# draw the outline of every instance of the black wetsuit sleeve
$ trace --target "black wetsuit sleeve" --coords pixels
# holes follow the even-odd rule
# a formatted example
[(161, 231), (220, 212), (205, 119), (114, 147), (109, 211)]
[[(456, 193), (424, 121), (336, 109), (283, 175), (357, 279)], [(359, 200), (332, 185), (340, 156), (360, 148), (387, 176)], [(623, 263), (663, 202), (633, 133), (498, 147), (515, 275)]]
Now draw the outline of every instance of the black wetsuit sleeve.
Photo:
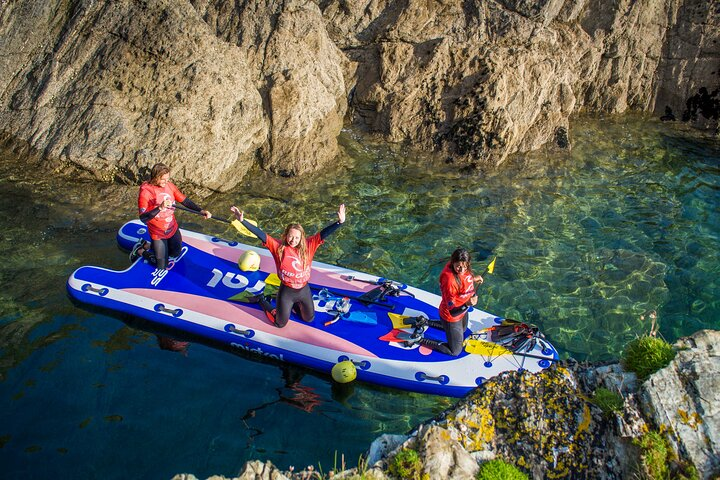
[(139, 217), (142, 222), (146, 224), (152, 219), (160, 212), (160, 207), (156, 207), (153, 209), (145, 212), (140, 215)]
[(342, 224), (336, 221), (332, 224), (328, 225), (328, 226), (321, 230), (320, 235), (321, 239), (324, 240), (330, 235), (338, 229)]
[(243, 219), (242, 223), (247, 229), (258, 237), (264, 245), (267, 241), (267, 234), (264, 232), (258, 227), (250, 223)]
[(181, 204), (190, 209), (197, 212), (201, 212), (202, 210), (203, 209), (193, 202), (188, 198), (186, 197), (181, 203), (180, 201)]

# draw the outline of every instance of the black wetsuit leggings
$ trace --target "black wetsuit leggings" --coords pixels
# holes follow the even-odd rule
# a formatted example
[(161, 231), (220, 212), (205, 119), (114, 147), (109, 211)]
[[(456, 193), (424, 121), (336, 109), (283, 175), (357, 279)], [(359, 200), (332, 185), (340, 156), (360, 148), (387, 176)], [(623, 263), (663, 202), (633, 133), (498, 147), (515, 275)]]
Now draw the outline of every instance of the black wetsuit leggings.
[[(182, 238), (179, 227), (173, 236), (167, 239), (152, 239), (152, 249), (154, 253), (155, 264), (157, 268), (163, 269), (167, 269), (168, 259), (169, 256), (176, 257), (181, 253), (182, 245)], [(143, 257), (148, 259), (152, 263), (152, 258), (145, 257), (143, 253)]]
[(289, 317), (294, 305), (298, 304), (302, 320), (309, 323), (313, 321), (314, 317), (314, 305), (310, 288), (308, 284), (299, 289), (295, 289), (281, 284), (277, 295), (275, 325), (281, 328), (287, 324)]
[(432, 349), (453, 356), (458, 356), (462, 351), (464, 337), (464, 333), (468, 325), (468, 315), (467, 311), (461, 320), (456, 322), (449, 322), (442, 320), (447, 338), (447, 342), (442, 344)]

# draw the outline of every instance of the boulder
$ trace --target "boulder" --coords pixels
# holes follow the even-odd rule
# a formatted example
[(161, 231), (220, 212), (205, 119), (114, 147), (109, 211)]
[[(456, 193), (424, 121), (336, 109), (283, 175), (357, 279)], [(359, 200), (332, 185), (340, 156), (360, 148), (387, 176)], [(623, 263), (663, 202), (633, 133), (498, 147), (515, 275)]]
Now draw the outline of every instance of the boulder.
[[(533, 150), (548, 144), (570, 149), (569, 117), (581, 111), (620, 113), (630, 110), (665, 112), (666, 108), (683, 110), (687, 99), (687, 118), (717, 126), (720, 103), (720, 78), (716, 75), (720, 36), (715, 6), (701, 0), (657, 0), (606, 2), (598, 0), (529, 2), (521, 0), (506, 0), (494, 3), (410, 0), (406, 2), (375, 0), (353, 2), (325, 1), (323, 10), (331, 37), (358, 66), (350, 109), (358, 123), (394, 142), (409, 142), (424, 149), (445, 152), (468, 164), (477, 166), (501, 164), (510, 154)], [(693, 40), (688, 46), (680, 43), (688, 36)]]
[(716, 478), (720, 473), (720, 331), (702, 330), (689, 337), (680, 339), (675, 345), (678, 350), (676, 358), (665, 368), (652, 375), (641, 385), (640, 392), (644, 412), (661, 431), (667, 432), (675, 450), (684, 458), (688, 459), (697, 468), (701, 478)]
[[(27, 143), (56, 170), (86, 173), (98, 179), (140, 183), (154, 163), (161, 161), (171, 166), (175, 180), (218, 190), (232, 189), (255, 164), (280, 173), (294, 174), (319, 169), (337, 154), (336, 139), (346, 107), (342, 55), (327, 38), (317, 5), (304, 2), (254, 2), (239, 13), (258, 29), (220, 32), (209, 25), (211, 6), (166, 0), (98, 2), (88, 0), (36, 2), (12, 0), (3, 4), (0, 51), (0, 111), (0, 130), (4, 138)], [(251, 43), (255, 50), (246, 49), (243, 41)]]

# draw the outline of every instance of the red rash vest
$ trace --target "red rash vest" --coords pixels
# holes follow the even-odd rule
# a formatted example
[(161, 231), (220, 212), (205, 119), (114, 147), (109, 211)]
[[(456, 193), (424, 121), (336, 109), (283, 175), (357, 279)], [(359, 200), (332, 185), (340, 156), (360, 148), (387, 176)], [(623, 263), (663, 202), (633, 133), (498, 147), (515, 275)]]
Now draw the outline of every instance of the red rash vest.
[(439, 308), (440, 317), (447, 322), (457, 322), (461, 320), (465, 314), (465, 312), (453, 317), (449, 310), (462, 306), (475, 294), (474, 281), (472, 273), (468, 270), (458, 276), (460, 284), (456, 279), (451, 263), (448, 263), (441, 272), (439, 279), (442, 299)]
[[(181, 193), (175, 185), (168, 181), (165, 187), (162, 187), (145, 182), (141, 185), (138, 200), (138, 206), (140, 215), (161, 205), (165, 199), (170, 199), (180, 203), (185, 200), (186, 196)], [(160, 212), (147, 223), (148, 229), (153, 240), (162, 239), (166, 239), (172, 237), (178, 228), (178, 224), (174, 216), (174, 209), (170, 208)]]
[(299, 289), (305, 286), (309, 281), (310, 277), (312, 260), (318, 247), (324, 243), (319, 233), (318, 233), (306, 239), (307, 245), (307, 265), (303, 268), (296, 248), (287, 245), (285, 246), (282, 260), (279, 256), (279, 249), (281, 245), (278, 240), (268, 235), (265, 244), (275, 260), (276, 268), (277, 272), (282, 284), (294, 289)]

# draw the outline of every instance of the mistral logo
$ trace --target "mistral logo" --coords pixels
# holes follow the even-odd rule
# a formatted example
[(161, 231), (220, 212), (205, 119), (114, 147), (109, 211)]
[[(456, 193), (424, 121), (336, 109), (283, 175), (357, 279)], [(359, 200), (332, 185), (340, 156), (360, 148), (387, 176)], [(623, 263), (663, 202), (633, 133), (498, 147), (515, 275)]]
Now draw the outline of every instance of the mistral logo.
[(180, 261), (183, 256), (187, 253), (188, 249), (187, 247), (182, 247), (181, 252), (179, 256), (175, 258), (170, 257), (168, 264), (167, 269), (162, 269), (156, 268), (151, 274), (153, 278), (150, 282), (152, 286), (158, 286), (160, 282), (164, 279), (168, 272), (173, 268), (176, 263)]
[(259, 347), (253, 348), (249, 346), (232, 342), (234, 343), (229, 344), (233, 347), (249, 352), (261, 355), (270, 358), (282, 361), (284, 360), (283, 354), (275, 354), (267, 352), (263, 350)]

